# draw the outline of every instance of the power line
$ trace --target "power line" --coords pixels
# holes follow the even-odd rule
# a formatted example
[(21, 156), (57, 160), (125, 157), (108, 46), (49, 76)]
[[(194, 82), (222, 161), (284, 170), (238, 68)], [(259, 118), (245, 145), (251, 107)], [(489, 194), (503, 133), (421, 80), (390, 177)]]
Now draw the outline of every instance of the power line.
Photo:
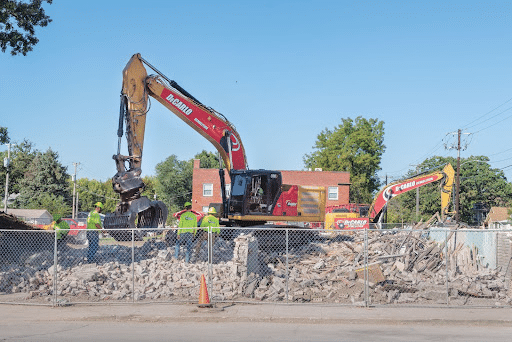
[[(463, 129), (467, 129), (475, 126), (479, 124), (477, 124), (470, 126), (470, 125), (496, 110), (511, 101), (512, 101), (512, 98), (510, 98), (510, 99), (506, 101), (490, 111), (479, 117), (463, 127)], [(489, 120), (501, 114), (510, 109), (510, 108), (498, 114), (497, 114), (494, 116), (484, 121), (484, 122)]]
[(495, 153), (488, 156), (489, 157), (504, 153), (512, 150), (512, 148), (499, 152)]
[(508, 160), (512, 159), (512, 157), (508, 158), (507, 158), (500, 160), (496, 161), (492, 161), (493, 163), (497, 163)]
[[(419, 164), (430, 156), (438, 150), (443, 146), (444, 138), (443, 138), (427, 153), (424, 155), (423, 159), (419, 158), (415, 160), (415, 164)], [(406, 170), (409, 171), (409, 170), (408, 166), (399, 170), (390, 172), (385, 172), (389, 175), (397, 174), (401, 174), (397, 177), (391, 177), (394, 179), (401, 179), (405, 177), (402, 173)], [(383, 178), (385, 177), (380, 177)]]
[[(480, 131), (475, 132), (475, 134), (492, 127), (512, 117), (512, 115), (509, 116), (495, 123), (484, 128), (479, 130)], [(509, 110), (512, 109), (512, 107), (511, 107), (506, 110), (507, 111)]]

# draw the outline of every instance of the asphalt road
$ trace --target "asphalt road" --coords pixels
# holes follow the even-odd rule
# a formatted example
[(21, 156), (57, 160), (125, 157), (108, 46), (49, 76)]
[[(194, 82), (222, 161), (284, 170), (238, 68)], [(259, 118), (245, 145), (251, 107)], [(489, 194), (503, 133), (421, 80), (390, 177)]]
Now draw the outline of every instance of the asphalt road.
[(39, 323), (8, 325), (0, 324), (0, 341), (166, 341), (321, 341), (476, 341), (510, 341), (512, 327), (477, 327), (434, 325), (400, 325), (378, 324), (325, 324), (238, 322), (231, 323), (195, 322), (160, 323), (96, 322), (63, 322)]
[(210, 309), (198, 309), (196, 305), (158, 304), (130, 305), (92, 305), (60, 307), (9, 305), (0, 305), (0, 341), (210, 341), (446, 341), (510, 341), (512, 334), (512, 308), (481, 309), (475, 308), (368, 308), (302, 305), (225, 305)]

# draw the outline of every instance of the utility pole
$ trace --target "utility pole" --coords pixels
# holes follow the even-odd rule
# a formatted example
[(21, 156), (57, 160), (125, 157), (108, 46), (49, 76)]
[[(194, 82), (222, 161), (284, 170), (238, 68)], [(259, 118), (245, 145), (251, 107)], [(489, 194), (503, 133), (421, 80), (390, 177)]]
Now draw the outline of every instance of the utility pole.
[(450, 146), (445, 145), (445, 149), (457, 149), (457, 165), (455, 185), (455, 197), (454, 201), (455, 207), (455, 221), (459, 223), (460, 217), (460, 151), (467, 149), (467, 143), (462, 146), (461, 142), (461, 138), (462, 134), (468, 135), (472, 133), (463, 133), (459, 128), (457, 132), (447, 133), (453, 135), (457, 134), (457, 141), (456, 148), (454, 145)]
[(4, 158), (4, 168), (5, 166), (7, 170), (6, 175), (5, 196), (4, 201), (5, 199), (4, 206), (4, 213), (8, 214), (7, 213), (7, 209), (8, 195), (8, 184), (9, 180), (10, 162), (10, 151), (11, 145), (12, 144), (8, 143), (8, 157), (6, 158)]
[(458, 129), (458, 133), (457, 162), (456, 186), (455, 210), (455, 221), (459, 223), (460, 215), (459, 211), (460, 191), (460, 160), (461, 138), (461, 129)]
[(72, 214), (72, 218), (74, 219), (76, 218), (77, 210), (77, 204), (76, 197), (77, 199), (76, 192), (76, 182), (77, 166), (81, 163), (73, 163), (74, 167), (74, 173), (72, 177), (73, 185), (73, 197)]

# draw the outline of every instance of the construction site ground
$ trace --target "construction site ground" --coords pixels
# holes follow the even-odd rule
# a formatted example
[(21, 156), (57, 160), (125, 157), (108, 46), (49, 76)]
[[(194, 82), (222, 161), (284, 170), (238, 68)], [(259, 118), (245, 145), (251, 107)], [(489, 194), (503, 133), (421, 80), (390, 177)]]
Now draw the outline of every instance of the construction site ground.
[[(485, 340), (504, 341), (509, 340), (512, 333), (512, 308), (460, 308), (348, 307), (317, 305), (291, 305), (263, 304), (257, 305), (218, 303), (212, 308), (201, 308), (193, 304), (77, 305), (59, 307), (15, 305), (0, 305), (0, 340), (45, 341), (65, 340), (71, 336), (76, 340), (109, 340), (121, 338), (125, 340), (154, 340), (167, 336), (166, 340), (229, 341), (243, 340), (248, 341), (266, 340), (271, 341), (346, 341), (350, 340), (365, 341), (377, 340), (382, 341), (430, 340), (481, 341)], [(103, 330), (104, 335), (97, 336)]]

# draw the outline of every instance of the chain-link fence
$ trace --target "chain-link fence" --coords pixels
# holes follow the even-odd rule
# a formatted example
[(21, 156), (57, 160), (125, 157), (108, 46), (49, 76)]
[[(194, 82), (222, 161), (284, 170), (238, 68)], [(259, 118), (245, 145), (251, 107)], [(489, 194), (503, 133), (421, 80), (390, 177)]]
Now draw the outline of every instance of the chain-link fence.
[[(88, 232), (85, 239), (74, 238), (87, 233), (83, 229), (61, 240), (51, 231), (0, 230), (0, 303), (11, 303), (59, 305), (73, 303), (173, 302), (198, 303), (201, 276), (206, 275), (209, 297), (212, 302), (291, 303), (313, 303), (366, 306), (386, 305), (415, 306), (511, 306), (512, 295), (509, 291), (511, 272), (511, 230), (480, 230), (440, 228), (422, 230), (402, 229), (337, 230), (333, 231), (289, 228), (276, 226), (263, 226), (258, 228), (222, 228), (219, 235), (198, 230), (196, 235), (177, 234), (177, 229), (147, 229), (141, 234), (126, 230), (126, 241), (115, 241), (106, 230)], [(97, 236), (99, 242), (96, 250), (94, 241)]]

